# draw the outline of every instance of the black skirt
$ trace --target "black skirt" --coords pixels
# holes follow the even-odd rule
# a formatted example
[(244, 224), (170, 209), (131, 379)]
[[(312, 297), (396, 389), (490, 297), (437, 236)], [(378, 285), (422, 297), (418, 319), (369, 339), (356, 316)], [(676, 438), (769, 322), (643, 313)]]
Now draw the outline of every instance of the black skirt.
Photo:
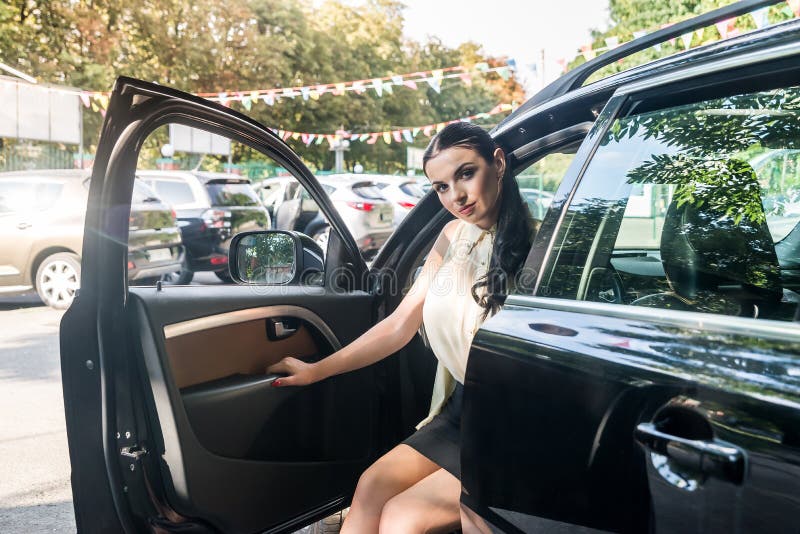
[(456, 383), (455, 389), (443, 407), (441, 412), (428, 423), (409, 437), (403, 443), (411, 447), (453, 475), (460, 480), (460, 425), (463, 394), (463, 384)]

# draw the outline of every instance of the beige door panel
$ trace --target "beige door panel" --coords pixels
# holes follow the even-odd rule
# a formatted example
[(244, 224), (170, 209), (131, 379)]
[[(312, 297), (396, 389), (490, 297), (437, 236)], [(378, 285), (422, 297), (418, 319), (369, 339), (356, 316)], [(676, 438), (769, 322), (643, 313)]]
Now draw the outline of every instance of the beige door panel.
[(167, 356), (177, 388), (182, 388), (238, 374), (264, 374), (268, 366), (279, 361), (284, 357), (291, 356), (303, 359), (320, 354), (320, 350), (307, 326), (301, 323), (296, 332), (289, 337), (278, 340), (268, 340), (266, 332), (266, 318), (253, 320), (204, 329), (167, 337), (166, 342)]

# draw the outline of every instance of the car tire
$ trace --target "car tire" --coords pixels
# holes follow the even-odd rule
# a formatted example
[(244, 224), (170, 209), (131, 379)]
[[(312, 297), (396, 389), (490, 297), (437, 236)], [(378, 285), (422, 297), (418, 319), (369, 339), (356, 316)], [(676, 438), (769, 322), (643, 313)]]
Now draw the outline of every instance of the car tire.
[(225, 283), (233, 283), (234, 281), (230, 274), (229, 270), (225, 269), (226, 270), (216, 271), (214, 273), (218, 279)]
[(323, 252), (327, 252), (329, 238), (330, 234), (330, 228), (331, 227), (327, 226), (319, 229), (312, 235), (312, 239), (322, 248)]
[(189, 269), (184, 265), (179, 271), (165, 274), (160, 277), (161, 284), (170, 285), (187, 285), (191, 283), (195, 273)]
[(72, 253), (60, 252), (49, 256), (42, 261), (37, 270), (35, 280), (35, 288), (42, 301), (47, 305), (56, 309), (65, 309), (70, 306), (80, 285), (81, 266), (80, 257)]

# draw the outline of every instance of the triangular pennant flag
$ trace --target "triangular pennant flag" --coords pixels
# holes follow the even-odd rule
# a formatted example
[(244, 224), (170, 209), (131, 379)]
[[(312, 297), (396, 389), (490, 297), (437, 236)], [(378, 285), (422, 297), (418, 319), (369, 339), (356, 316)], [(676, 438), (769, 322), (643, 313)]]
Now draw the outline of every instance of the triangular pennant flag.
[(364, 82), (358, 81), (351, 83), (352, 90), (354, 90), (357, 94), (361, 94), (365, 92), (365, 89), (363, 83)]
[(480, 62), (475, 64), (475, 69), (481, 72), (484, 72), (488, 71), (489, 67), (488, 63), (484, 62)]
[(468, 73), (461, 73), (460, 72), (459, 77), (466, 86), (470, 87), (472, 84), (472, 78), (470, 74)]
[(310, 87), (301, 87), (300, 90), (303, 100), (307, 101), (310, 97), (311, 89)]
[(104, 94), (98, 96), (98, 106), (99, 104), (101, 110), (104, 110), (108, 108), (109, 100), (109, 96)]
[(485, 119), (490, 118), (490, 115), (491, 114), (483, 112), (485, 113), (478, 113), (480, 114), (476, 115), (476, 118), (481, 119)]
[(280, 128), (277, 132), (277, 136), (281, 138), (283, 138), (284, 132), (285, 134), (284, 130), (280, 130)]
[(687, 50), (691, 47), (691, 43), (693, 38), (693, 32), (689, 32), (689, 33), (681, 35), (682, 36), (680, 38), (685, 50), (686, 48)]
[(250, 111), (252, 106), (252, 101), (250, 96), (248, 95), (243, 95), (241, 98), (241, 102), (244, 108), (248, 111)]
[(423, 133), (428, 137), (430, 137), (432, 134), (433, 125), (428, 125), (424, 127), (423, 128)]
[(372, 133), (367, 143), (368, 144), (374, 144), (376, 143), (378, 138), (378, 134), (376, 133)]
[(419, 88), (418, 87), (415, 81), (411, 80), (407, 80), (402, 83), (405, 85), (405, 86), (413, 90), (417, 90)]
[(250, 92), (250, 97), (253, 103), (257, 103), (257, 102), (259, 98), (259, 92), (254, 90)]
[(325, 139), (325, 138), (322, 134), (318, 134), (316, 139), (315, 144), (318, 145), (322, 144)]
[(218, 100), (222, 105), (226, 105), (226, 104), (228, 100), (228, 94), (225, 92), (221, 92), (219, 93), (218, 94)]
[(401, 131), (397, 130), (393, 131), (392, 130), (392, 135), (395, 141), (399, 143), (400, 142), (402, 142)]
[(412, 137), (416, 137), (420, 131), (421, 129), (418, 127), (414, 127), (416, 128), (413, 128), (411, 133), (412, 135)]
[(496, 71), (499, 76), (504, 80), (507, 81), (510, 77), (511, 73), (510, 68), (506, 67), (498, 67)]
[(432, 77), (430, 78), (426, 78), (425, 80), (428, 84), (436, 93), (440, 93), (441, 91), (440, 82), (441, 81)]
[(318, 101), (320, 97), (320, 93), (315, 89), (314, 89), (310, 91), (310, 96), (312, 100), (317, 101)]
[(334, 95), (340, 95), (344, 93), (345, 89), (345, 83), (336, 83), (334, 87), (333, 91), (332, 91)]
[(262, 97), (263, 102), (270, 106), (274, 106), (275, 100), (274, 94), (272, 91), (265, 93)]
[(800, 0), (787, 0), (787, 3), (789, 7), (792, 11), (796, 17), (800, 17)]
[(393, 94), (393, 86), (391, 82), (384, 82), (383, 85), (383, 90), (388, 94)]
[(324, 136), (330, 146), (332, 147), (334, 144), (336, 139), (334, 135), (328, 134)]
[(645, 30), (636, 30), (638, 31), (634, 31), (633, 34), (634, 39), (638, 39), (647, 35), (648, 32)]
[(87, 92), (81, 92), (79, 96), (82, 103), (83, 103), (84, 107), (89, 108), (91, 105), (90, 98), (90, 94)]
[(605, 42), (606, 46), (610, 49), (613, 49), (619, 46), (619, 37), (617, 36), (611, 36), (607, 38), (605, 38)]
[(381, 80), (379, 79), (373, 79), (372, 82), (372, 86), (376, 93), (378, 97), (381, 97), (383, 92), (383, 84)]
[(363, 142), (370, 138), (370, 134), (369, 133), (365, 133), (360, 135), (359, 140), (361, 142)]
[(301, 137), (301, 133), (297, 132), (293, 132), (291, 135), (291, 137), (293, 140), (297, 140)]
[(383, 140), (386, 144), (390, 144), (391, 142), (391, 133), (389, 132), (383, 132), (382, 135)]
[(445, 123), (440, 123), (436, 125), (436, 131), (438, 132), (442, 130), (446, 125)]
[(403, 77), (398, 75), (395, 75), (391, 77), (392, 83), (396, 85), (403, 85)]
[(309, 145), (311, 141), (310, 136), (311, 134), (306, 133), (302, 133), (301, 136), (302, 142), (307, 146)]
[(703, 39), (704, 33), (704, 29), (702, 28), (700, 29), (695, 30), (695, 34), (697, 35), (698, 39), (702, 41)]
[(316, 86), (315, 91), (319, 94), (317, 95), (322, 95), (326, 93), (328, 90), (329, 86), (324, 84), (323, 84)]
[(405, 130), (402, 130), (402, 135), (406, 142), (411, 143), (414, 141), (411, 131), (407, 129), (403, 129)]
[(656, 43), (653, 47), (656, 51), (660, 52), (662, 49), (662, 44), (660, 43)]
[(91, 102), (90, 107), (91, 105), (91, 110), (95, 112), (99, 112), (101, 109), (96, 99), (93, 99)]
[(437, 69), (432, 71), (432, 75), (434, 79), (441, 80), (443, 77), (443, 72), (441, 69)]
[(515, 59), (511, 58), (512, 59), (508, 59), (507, 62), (508, 66), (513, 70), (516, 70), (517, 66), (517, 63)]
[(727, 19), (722, 21), (715, 23), (715, 25), (722, 39), (726, 39), (728, 35), (729, 31), (729, 21), (732, 19)]

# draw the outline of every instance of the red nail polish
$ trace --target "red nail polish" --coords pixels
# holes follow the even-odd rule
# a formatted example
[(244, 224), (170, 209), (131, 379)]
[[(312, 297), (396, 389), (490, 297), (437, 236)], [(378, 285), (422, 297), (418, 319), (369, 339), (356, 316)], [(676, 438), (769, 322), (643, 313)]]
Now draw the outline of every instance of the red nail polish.
[(279, 387), (281, 385), (281, 381), (279, 380), (275, 380), (272, 385), (276, 387)]

